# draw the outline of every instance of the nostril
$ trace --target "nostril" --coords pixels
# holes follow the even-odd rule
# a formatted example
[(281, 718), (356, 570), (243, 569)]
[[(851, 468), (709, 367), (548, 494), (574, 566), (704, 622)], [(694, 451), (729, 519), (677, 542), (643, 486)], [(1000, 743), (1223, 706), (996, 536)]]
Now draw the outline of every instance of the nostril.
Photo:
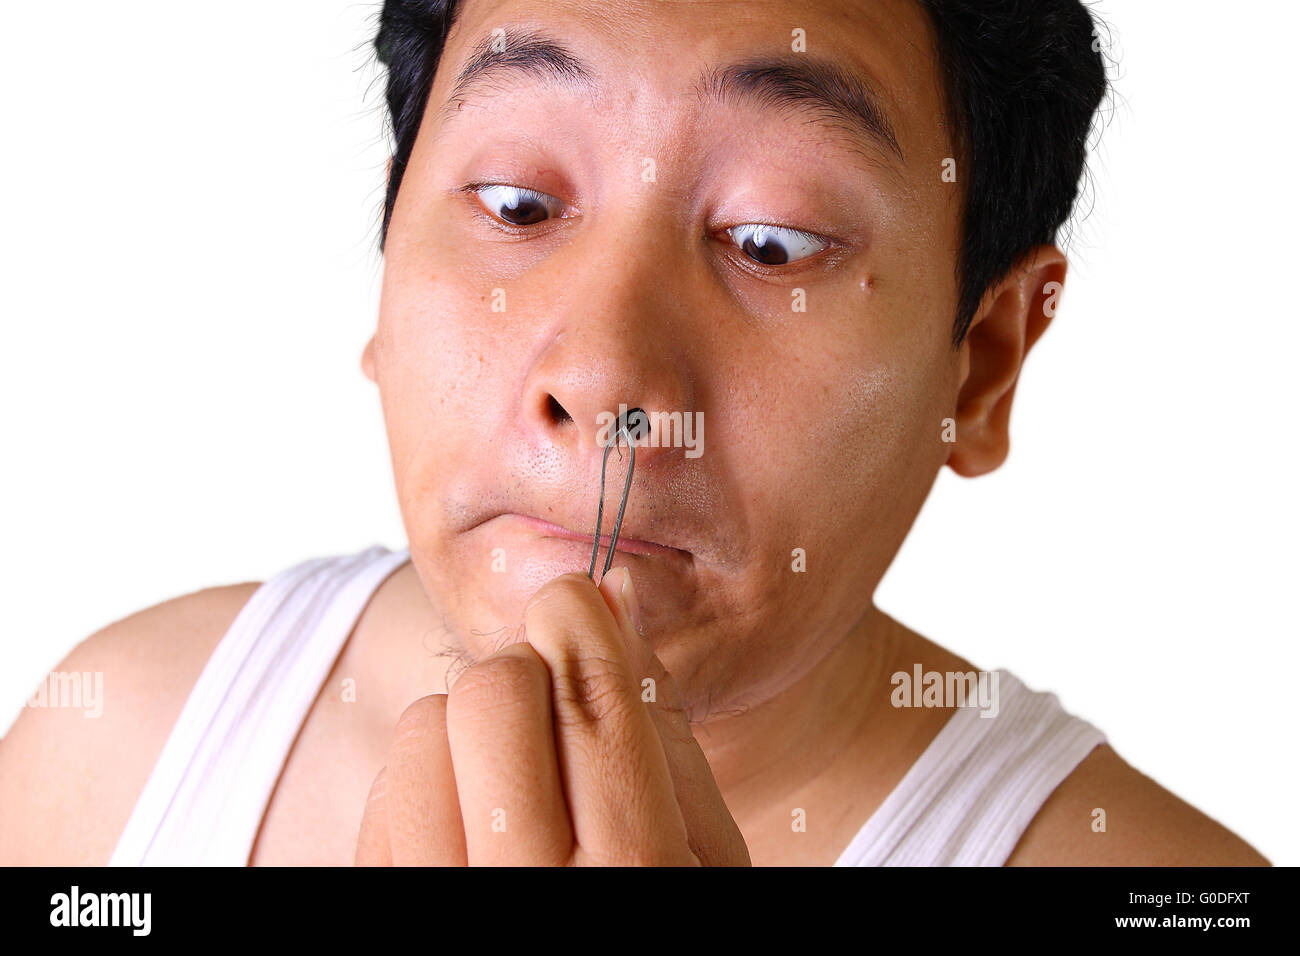
[(626, 414), (624, 420), (629, 438), (632, 442), (637, 442), (642, 440), (650, 434), (650, 423), (648, 414), (640, 407), (629, 410)]
[(548, 395), (547, 402), (547, 411), (553, 422), (560, 424), (573, 421), (572, 417), (556, 399), (553, 395)]

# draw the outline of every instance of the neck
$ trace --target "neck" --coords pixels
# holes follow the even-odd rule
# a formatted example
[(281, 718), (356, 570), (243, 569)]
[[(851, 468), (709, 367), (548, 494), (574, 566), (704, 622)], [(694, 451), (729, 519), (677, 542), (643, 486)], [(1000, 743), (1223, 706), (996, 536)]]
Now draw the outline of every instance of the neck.
[(910, 672), (916, 662), (955, 669), (959, 660), (874, 608), (799, 679), (762, 704), (740, 714), (706, 722), (694, 729), (728, 807), (743, 833), (754, 864), (827, 865), (834, 862), (952, 716), (952, 708), (900, 709), (891, 705), (892, 675), (901, 669)]
[(825, 776), (845, 755), (860, 748), (865, 735), (882, 747), (879, 730), (887, 723), (889, 681), (899, 649), (901, 628), (873, 606), (859, 624), (837, 641), (817, 663), (774, 696), (737, 715), (725, 715), (693, 727), (729, 807), (769, 806), (804, 788), (809, 782)]

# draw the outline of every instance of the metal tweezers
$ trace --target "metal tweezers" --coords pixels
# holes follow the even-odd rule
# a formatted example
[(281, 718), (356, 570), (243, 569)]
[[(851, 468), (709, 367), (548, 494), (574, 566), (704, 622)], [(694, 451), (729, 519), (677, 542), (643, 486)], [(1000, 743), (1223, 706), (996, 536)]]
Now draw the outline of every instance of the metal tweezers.
[[(606, 465), (610, 451), (617, 448), (621, 436), (626, 436), (630, 453), (630, 457), (621, 501), (602, 572), (602, 579), (611, 567), (631, 486), (635, 464), (635, 441), (649, 424), (648, 417), (642, 409), (636, 407), (626, 412), (618, 422), (605, 448), (602, 460), (600, 491), (592, 554), (588, 575), (595, 582), (594, 572), (599, 548), (604, 506)], [(618, 458), (623, 459), (620, 449)]]

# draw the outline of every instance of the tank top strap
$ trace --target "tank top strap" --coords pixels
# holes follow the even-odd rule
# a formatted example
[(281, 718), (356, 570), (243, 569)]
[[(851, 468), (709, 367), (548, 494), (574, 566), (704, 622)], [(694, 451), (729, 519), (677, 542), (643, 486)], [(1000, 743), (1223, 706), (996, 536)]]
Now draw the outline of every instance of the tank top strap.
[(836, 862), (836, 866), (1001, 866), (1009, 858), (1024, 831), (1052, 792), (1095, 747), (1107, 740), (1093, 725), (1064, 711), (1055, 694), (1032, 691), (1007, 670), (997, 670), (997, 714), (986, 718), (977, 707), (959, 707), (898, 785), (875, 811)]
[(109, 865), (246, 865), (271, 795), (293, 744), (340, 651), (374, 592), (409, 556), (409, 550), (392, 551), (378, 544), (356, 554), (307, 560), (271, 577), (253, 593), (209, 658), (167, 740), (110, 859)]

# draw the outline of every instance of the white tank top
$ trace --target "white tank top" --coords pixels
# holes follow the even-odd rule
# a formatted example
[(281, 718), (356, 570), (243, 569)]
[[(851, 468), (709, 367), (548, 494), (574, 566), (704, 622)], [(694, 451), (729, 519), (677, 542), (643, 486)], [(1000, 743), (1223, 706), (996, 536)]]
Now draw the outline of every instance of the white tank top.
[[(390, 574), (409, 559), (409, 550), (392, 551), (377, 545), (356, 554), (310, 560), (289, 568), (261, 585), (235, 619), (198, 678), (119, 839), (108, 865), (247, 865), (263, 817), (291, 747), (335, 661), (371, 596)], [(913, 865), (1002, 865), (1047, 797), (1093, 748), (1106, 740), (1092, 725), (1063, 711), (1054, 694), (1030, 691), (1008, 671), (998, 670), (998, 715), (983, 719), (975, 707), (959, 707), (894, 790), (866, 822), (834, 864), (838, 866)]]

